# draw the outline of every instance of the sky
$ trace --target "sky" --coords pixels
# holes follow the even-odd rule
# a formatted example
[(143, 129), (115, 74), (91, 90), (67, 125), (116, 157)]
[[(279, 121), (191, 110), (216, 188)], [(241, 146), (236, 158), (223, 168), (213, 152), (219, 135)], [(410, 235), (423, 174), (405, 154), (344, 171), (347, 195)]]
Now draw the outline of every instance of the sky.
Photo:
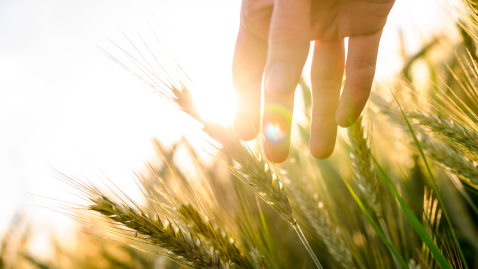
[[(113, 0), (0, 0), (0, 212), (0, 232), (5, 228), (13, 215), (21, 209), (38, 220), (39, 225), (49, 225), (54, 218), (57, 223), (67, 222), (64, 217), (37, 206), (31, 200), (30, 193), (66, 200), (74, 199), (72, 192), (50, 174), (49, 164), (81, 173), (94, 167), (125, 188), (134, 186), (130, 176), (130, 169), (141, 169), (154, 153), (151, 141), (154, 136), (171, 142), (181, 136), (176, 114), (145, 85), (110, 61), (101, 50), (118, 53), (112, 42), (122, 47), (128, 46), (127, 37), (137, 41), (140, 34), (152, 47), (160, 47), (147, 23), (153, 24), (162, 42), (193, 78), (197, 89), (199, 106), (204, 115), (223, 121), (233, 113), (234, 101), (231, 79), (232, 58), (239, 21), (240, 0), (157, 0), (153, 1)], [(376, 81), (385, 81), (400, 69), (398, 28), (402, 30), (405, 36), (407, 53), (411, 54), (419, 50), (421, 45), (435, 35), (452, 34), (449, 21), (453, 18), (444, 11), (445, 1), (435, 0), (398, 0), (391, 13), (383, 35), (378, 60)], [(304, 72), (307, 77), (307, 65)]]

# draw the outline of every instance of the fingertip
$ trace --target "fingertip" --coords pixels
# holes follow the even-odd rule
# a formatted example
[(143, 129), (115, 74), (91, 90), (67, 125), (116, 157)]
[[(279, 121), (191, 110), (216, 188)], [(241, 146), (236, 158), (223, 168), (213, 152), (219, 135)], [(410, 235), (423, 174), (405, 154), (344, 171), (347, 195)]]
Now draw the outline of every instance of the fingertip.
[(249, 141), (253, 140), (258, 137), (258, 132), (257, 132), (252, 129), (236, 129), (236, 127), (233, 128), (235, 128), (235, 132), (238, 138), (243, 141)]
[(309, 149), (310, 148), (311, 155), (318, 159), (325, 159), (329, 157), (333, 154), (335, 146), (337, 133), (337, 126), (335, 119), (340, 96), (340, 89), (342, 85), (345, 59), (345, 53), (343, 44), (343, 40), (336, 42), (330, 42), (320, 41), (315, 43), (314, 51), (314, 55), (311, 72), (312, 92), (313, 101), (312, 102), (312, 118)]
[(337, 112), (336, 118), (336, 122), (340, 127), (347, 128), (354, 124), (355, 122), (358, 118), (358, 116), (352, 115), (341, 115), (338, 113)]
[[(254, 139), (258, 136), (260, 129), (260, 120), (258, 115), (252, 117), (251, 113), (243, 112), (238, 112), (235, 117), (233, 121), (233, 127), (236, 134), (239, 139), (245, 141), (249, 141)], [(254, 113), (257, 114), (259, 113)]]
[(271, 149), (266, 147), (266, 145), (264, 145), (263, 150), (264, 150), (264, 154), (267, 160), (276, 164), (280, 164), (284, 162), (288, 159), (289, 153), (289, 147), (286, 148), (278, 151), (276, 150), (272, 150), (271, 152)]
[(323, 160), (329, 158), (333, 153), (335, 148), (335, 144), (324, 145), (322, 144), (312, 144), (311, 142), (310, 147), (310, 151), (313, 157), (317, 159)]
[(283, 133), (279, 125), (267, 124), (267, 122), (263, 128), (264, 133), (264, 137), (263, 150), (265, 155), (268, 160), (277, 164), (281, 163), (287, 160), (289, 155), (290, 145), (290, 128), (287, 132)]
[(316, 134), (312, 136), (309, 145), (310, 151), (313, 157), (321, 160), (326, 159), (332, 155), (335, 149), (336, 135), (337, 129), (335, 125), (334, 131), (325, 132), (324, 129), (321, 134)]
[(366, 35), (361, 35), (350, 37), (349, 42), (349, 47), (346, 66), (346, 72), (347, 76), (344, 88), (336, 114), (336, 123), (342, 127), (349, 127), (357, 120), (366, 104), (372, 87), (375, 74), (377, 57), (379, 48), (379, 44), (382, 31), (381, 30), (375, 33)]
[(281, 163), (288, 159), (291, 137), (291, 131), (293, 114), (294, 93), (291, 93), (286, 96), (276, 96), (268, 93), (264, 93), (264, 110), (262, 124), (262, 129), (264, 140), (263, 148), (267, 159), (275, 163)]
[(367, 102), (369, 96), (370, 90), (355, 91), (353, 95), (351, 94), (352, 90), (347, 89), (347, 84), (343, 95), (336, 112), (335, 120), (338, 125), (344, 128), (351, 127), (355, 122), (361, 114)]

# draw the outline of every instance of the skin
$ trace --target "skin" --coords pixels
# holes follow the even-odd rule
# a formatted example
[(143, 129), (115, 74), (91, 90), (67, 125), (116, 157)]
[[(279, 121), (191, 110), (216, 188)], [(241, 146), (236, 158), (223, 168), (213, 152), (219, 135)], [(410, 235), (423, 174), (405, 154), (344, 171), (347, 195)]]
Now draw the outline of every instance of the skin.
[[(241, 22), (236, 43), (233, 65), (233, 83), (239, 98), (240, 108), (233, 123), (234, 127), (240, 139), (249, 140), (256, 138), (261, 128), (261, 86), (264, 85), (264, 108), (262, 124), (265, 139), (264, 151), (267, 158), (276, 163), (281, 163), (287, 159), (289, 151), (294, 92), (299, 80), (310, 49), (310, 41), (315, 41), (311, 72), (312, 94), (312, 115), (310, 145), (311, 154), (318, 159), (328, 158), (334, 150), (338, 125), (348, 127), (359, 117), (369, 97), (374, 76), (377, 56), (381, 34), (395, 0), (243, 0), (241, 10)], [(347, 62), (345, 62), (344, 37), (349, 37)], [(346, 78), (342, 94), (340, 94), (345, 70)]]

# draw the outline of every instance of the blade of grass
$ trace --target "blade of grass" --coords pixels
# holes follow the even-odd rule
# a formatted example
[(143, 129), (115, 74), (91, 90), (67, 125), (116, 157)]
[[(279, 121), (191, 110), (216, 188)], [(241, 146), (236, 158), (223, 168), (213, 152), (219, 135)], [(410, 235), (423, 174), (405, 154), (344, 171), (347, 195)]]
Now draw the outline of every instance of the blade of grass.
[(410, 132), (422, 158), (429, 174), (432, 182), (433, 187), (439, 201), (439, 202), (451, 231), (456, 245), (460, 254), (463, 263), (466, 269), (470, 269), (467, 264), (463, 253), (459, 244), (452, 225), (446, 209), (442, 199), (434, 176), (427, 161), (426, 157), (420, 143), (417, 138), (413, 129), (398, 100), (393, 91), (392, 94), (405, 120)]
[(347, 181), (343, 176), (342, 178), (343, 180), (362, 211), (380, 238), (385, 244), (393, 255), (403, 268), (409, 269), (408, 265), (393, 246), (379, 227), (375, 222), (372, 217), (368, 212), (360, 200)]
[(418, 218), (414, 214), (400, 195), (390, 179), (378, 163), (374, 156), (371, 154), (373, 160), (379, 172), (385, 180), (389, 188), (397, 199), (402, 209), (412, 225), (415, 230), (422, 239), (429, 249), (430, 251), (442, 268), (447, 269), (453, 269), (447, 260), (426, 230), (422, 225)]

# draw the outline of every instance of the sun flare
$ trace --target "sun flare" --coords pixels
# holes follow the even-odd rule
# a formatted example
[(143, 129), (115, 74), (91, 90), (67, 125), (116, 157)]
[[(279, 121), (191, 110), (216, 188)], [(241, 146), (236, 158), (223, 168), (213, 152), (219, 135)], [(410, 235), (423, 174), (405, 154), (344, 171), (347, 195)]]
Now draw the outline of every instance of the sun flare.
[(201, 94), (195, 95), (194, 99), (195, 99), (196, 106), (200, 114), (205, 120), (212, 121), (219, 123), (225, 126), (231, 123), (234, 117), (237, 110), (238, 104), (237, 98), (235, 94), (232, 89), (226, 89), (210, 89), (206, 91), (201, 91)]

